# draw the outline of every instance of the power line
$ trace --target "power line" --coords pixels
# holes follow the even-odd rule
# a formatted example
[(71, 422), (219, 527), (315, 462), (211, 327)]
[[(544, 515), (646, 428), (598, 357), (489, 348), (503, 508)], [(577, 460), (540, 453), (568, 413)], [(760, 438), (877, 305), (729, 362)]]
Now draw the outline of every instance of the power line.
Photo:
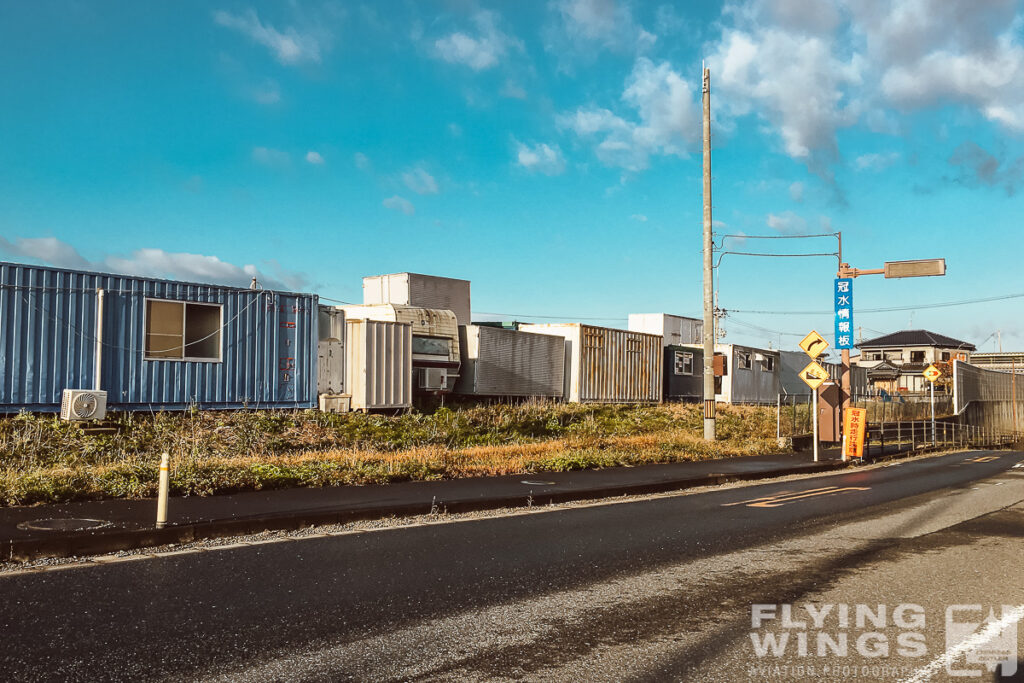
[[(855, 309), (855, 313), (871, 313), (892, 312), (949, 307), (1020, 298), (1024, 298), (1024, 293), (1012, 294), (973, 299), (925, 304), (921, 304), (905, 306)], [(732, 312), (748, 314), (775, 315), (807, 315), (830, 314), (834, 312), (830, 309), (816, 310), (808, 310), (772, 311), (741, 309), (728, 309)]]

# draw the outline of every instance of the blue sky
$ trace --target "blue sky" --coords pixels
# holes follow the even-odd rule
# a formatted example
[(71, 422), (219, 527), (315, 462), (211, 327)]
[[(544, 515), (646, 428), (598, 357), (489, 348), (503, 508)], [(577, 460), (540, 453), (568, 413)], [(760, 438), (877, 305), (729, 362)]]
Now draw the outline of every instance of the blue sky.
[[(846, 261), (865, 269), (889, 260), (946, 257), (948, 276), (913, 280), (857, 279), (855, 321), (866, 338), (910, 327), (931, 329), (993, 349), (997, 329), (1007, 350), (1024, 348), (1021, 298), (934, 309), (922, 305), (1019, 294), (1021, 190), (1024, 179), (1024, 42), (1021, 3), (1000, 0), (756, 0), (724, 4), (558, 0), (520, 3), (376, 1), (372, 2), (44, 2), (0, 4), (0, 258), (243, 285), (254, 274), (271, 286), (308, 290), (343, 301), (360, 301), (362, 275), (409, 270), (471, 279), (478, 318), (558, 316), (624, 326), (628, 312), (701, 313), (700, 69), (703, 60), (711, 70), (714, 120), (714, 213), (717, 234), (786, 235), (842, 232)], [(835, 258), (760, 258), (725, 255), (716, 274), (728, 341), (792, 348), (811, 327), (830, 334), (831, 288)], [(727, 251), (834, 252), (835, 239), (727, 239)], [(788, 316), (757, 311), (812, 311)], [(891, 306), (916, 310), (867, 312)]]

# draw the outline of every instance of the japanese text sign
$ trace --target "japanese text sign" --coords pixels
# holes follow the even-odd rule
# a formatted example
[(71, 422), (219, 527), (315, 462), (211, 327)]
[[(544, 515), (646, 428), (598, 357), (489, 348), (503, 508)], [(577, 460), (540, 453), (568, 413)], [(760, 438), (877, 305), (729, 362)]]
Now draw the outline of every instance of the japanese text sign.
[(840, 349), (850, 349), (854, 348), (853, 337), (853, 278), (835, 278), (834, 283), (835, 323), (835, 348)]
[(844, 435), (843, 454), (845, 458), (863, 457), (866, 423), (866, 409), (858, 408), (847, 408), (844, 413)]

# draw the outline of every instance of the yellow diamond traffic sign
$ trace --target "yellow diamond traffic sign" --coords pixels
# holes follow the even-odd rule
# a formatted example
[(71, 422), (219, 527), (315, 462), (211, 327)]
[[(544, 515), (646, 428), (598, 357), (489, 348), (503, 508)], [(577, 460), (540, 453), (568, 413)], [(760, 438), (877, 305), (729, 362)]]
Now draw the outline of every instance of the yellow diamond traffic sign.
[(827, 370), (815, 361), (811, 361), (800, 373), (800, 378), (813, 390), (817, 390), (822, 383), (829, 379), (829, 374)]
[(818, 333), (812, 330), (798, 345), (813, 359), (819, 357), (829, 346), (828, 342)]
[(938, 378), (942, 376), (942, 372), (934, 365), (930, 364), (922, 373), (926, 379), (934, 383)]

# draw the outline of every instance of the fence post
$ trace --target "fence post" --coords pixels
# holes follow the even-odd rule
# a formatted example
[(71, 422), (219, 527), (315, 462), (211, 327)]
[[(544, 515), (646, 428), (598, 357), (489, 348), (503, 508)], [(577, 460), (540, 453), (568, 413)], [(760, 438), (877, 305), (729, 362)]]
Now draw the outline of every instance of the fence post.
[(169, 453), (163, 452), (161, 458), (159, 476), (158, 503), (156, 525), (157, 529), (162, 528), (166, 525), (167, 519), (168, 492), (169, 486)]

